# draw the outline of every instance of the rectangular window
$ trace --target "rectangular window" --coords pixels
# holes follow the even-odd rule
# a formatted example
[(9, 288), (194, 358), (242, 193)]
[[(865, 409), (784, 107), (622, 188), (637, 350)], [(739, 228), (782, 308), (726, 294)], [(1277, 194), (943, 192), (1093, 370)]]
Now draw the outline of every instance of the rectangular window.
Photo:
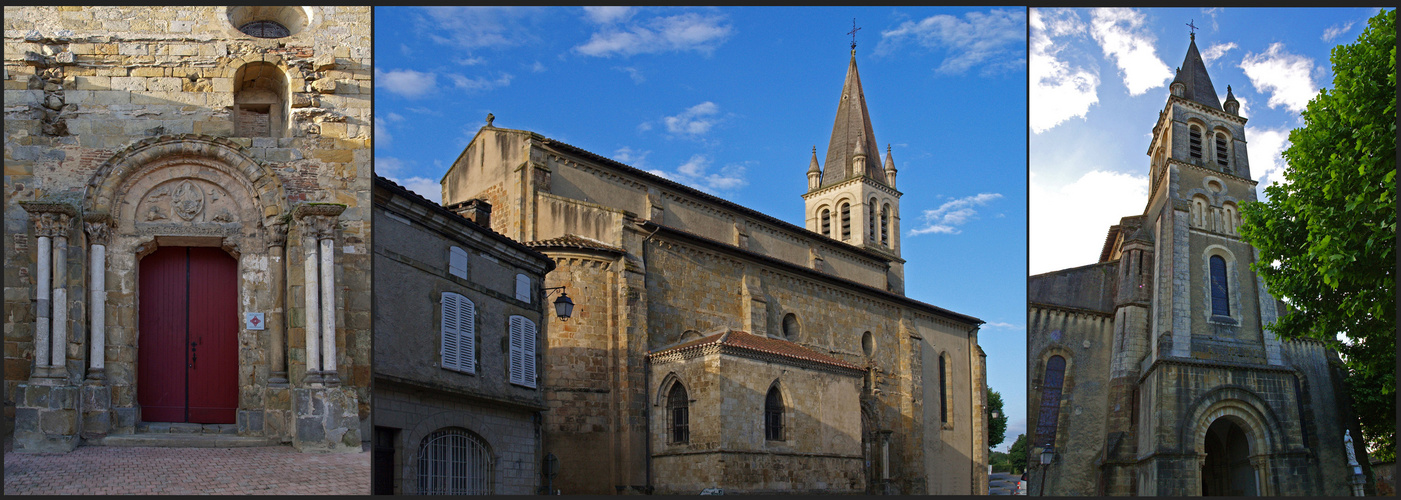
[(441, 342), (440, 346), (441, 366), (446, 369), (475, 374), (475, 305), (463, 296), (452, 292), (443, 292), (441, 300)]
[(529, 277), (524, 274), (517, 274), (516, 278), (515, 295), (515, 299), (530, 303), (531, 301), (531, 281)]
[(536, 374), (535, 351), (537, 340), (537, 333), (535, 324), (522, 316), (510, 316), (509, 321), (509, 334), (510, 350), (509, 377), (511, 383), (536, 389)]
[(449, 269), (449, 274), (465, 279), (467, 278), (467, 253), (461, 248), (454, 246), (450, 248)]

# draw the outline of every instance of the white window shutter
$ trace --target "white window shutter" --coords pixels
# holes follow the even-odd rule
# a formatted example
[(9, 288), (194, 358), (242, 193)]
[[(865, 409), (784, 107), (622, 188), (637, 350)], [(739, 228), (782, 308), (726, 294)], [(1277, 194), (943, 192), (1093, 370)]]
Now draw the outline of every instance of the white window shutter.
[(529, 303), (531, 302), (531, 285), (530, 278), (524, 274), (517, 274), (516, 279), (516, 289), (515, 293), (516, 299)]
[(510, 358), (509, 362), (510, 382), (516, 384), (524, 385), (523, 374), (523, 352), (524, 324), (525, 318), (518, 316), (511, 316), (509, 319), (509, 335), (510, 347), (509, 352)]
[(458, 332), (460, 338), (458, 363), (462, 370), (470, 374), (475, 374), (475, 305), (469, 300), (459, 295), (461, 306), (459, 317), (460, 321)]
[(441, 299), (441, 339), (440, 352), (442, 367), (446, 369), (460, 370), (461, 366), (459, 362), (460, 343), (459, 339), (460, 315), (460, 305), (457, 299), (457, 295), (449, 292), (444, 292)]
[(522, 318), (523, 327), (523, 347), (522, 351), (523, 365), (522, 381), (525, 386), (532, 388), (536, 388), (536, 365), (535, 350), (537, 342), (536, 325), (532, 322), (526, 319)]
[(449, 270), (449, 274), (467, 279), (467, 253), (461, 248), (454, 246), (450, 248)]

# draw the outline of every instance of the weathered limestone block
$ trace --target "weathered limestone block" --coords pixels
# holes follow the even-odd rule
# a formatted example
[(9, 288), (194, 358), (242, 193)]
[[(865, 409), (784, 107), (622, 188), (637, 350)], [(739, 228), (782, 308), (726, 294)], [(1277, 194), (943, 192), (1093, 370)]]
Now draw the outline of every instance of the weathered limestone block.
[(358, 398), (353, 387), (325, 387), (321, 388), (292, 388), (294, 411), (293, 445), (301, 452), (361, 452), (360, 424), (358, 412)]

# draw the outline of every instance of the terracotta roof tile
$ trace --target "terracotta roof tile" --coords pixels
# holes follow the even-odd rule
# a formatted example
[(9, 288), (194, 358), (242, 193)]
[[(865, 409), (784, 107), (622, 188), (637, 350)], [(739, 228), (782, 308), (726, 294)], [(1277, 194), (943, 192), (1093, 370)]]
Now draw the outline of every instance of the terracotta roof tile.
[(754, 335), (743, 331), (730, 330), (704, 337), (672, 347), (652, 352), (647, 356), (654, 357), (710, 345), (714, 345), (769, 354), (864, 372), (864, 368), (818, 352), (789, 341), (767, 337)]
[(524, 242), (525, 245), (536, 248), (578, 248), (600, 250), (618, 253), (625, 253), (622, 249), (605, 243), (600, 241), (572, 234), (567, 234), (560, 237), (550, 239)]

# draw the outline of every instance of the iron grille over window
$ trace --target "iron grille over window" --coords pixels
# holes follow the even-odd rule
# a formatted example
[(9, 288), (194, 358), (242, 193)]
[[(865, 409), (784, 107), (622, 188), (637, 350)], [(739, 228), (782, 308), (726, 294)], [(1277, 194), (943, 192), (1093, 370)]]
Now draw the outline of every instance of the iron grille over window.
[(284, 26), (274, 21), (265, 20), (249, 22), (243, 25), (238, 30), (248, 35), (261, 38), (280, 38), (290, 36), (290, 31)]
[(783, 427), (783, 405), (781, 395), (777, 386), (770, 388), (766, 398), (765, 409), (765, 432), (767, 440), (778, 441), (784, 440)]
[(677, 382), (672, 385), (668, 395), (667, 406), (669, 417), (669, 430), (670, 444), (681, 444), (689, 442), (688, 408), (689, 404), (687, 394), (681, 383)]
[(493, 494), (493, 459), (485, 442), (477, 435), (462, 429), (449, 428), (436, 431), (424, 438), (419, 452), (418, 465), (418, 493), (423, 494), (468, 495)]
[(1212, 315), (1226, 316), (1230, 315), (1227, 291), (1228, 291), (1226, 277), (1226, 265), (1223, 258), (1219, 256), (1212, 256), (1210, 259), (1210, 270), (1212, 311)]
[(1042, 386), (1040, 409), (1037, 425), (1036, 435), (1037, 439), (1036, 446), (1046, 447), (1054, 444), (1057, 427), (1066, 363), (1062, 356), (1053, 356), (1047, 361)]

